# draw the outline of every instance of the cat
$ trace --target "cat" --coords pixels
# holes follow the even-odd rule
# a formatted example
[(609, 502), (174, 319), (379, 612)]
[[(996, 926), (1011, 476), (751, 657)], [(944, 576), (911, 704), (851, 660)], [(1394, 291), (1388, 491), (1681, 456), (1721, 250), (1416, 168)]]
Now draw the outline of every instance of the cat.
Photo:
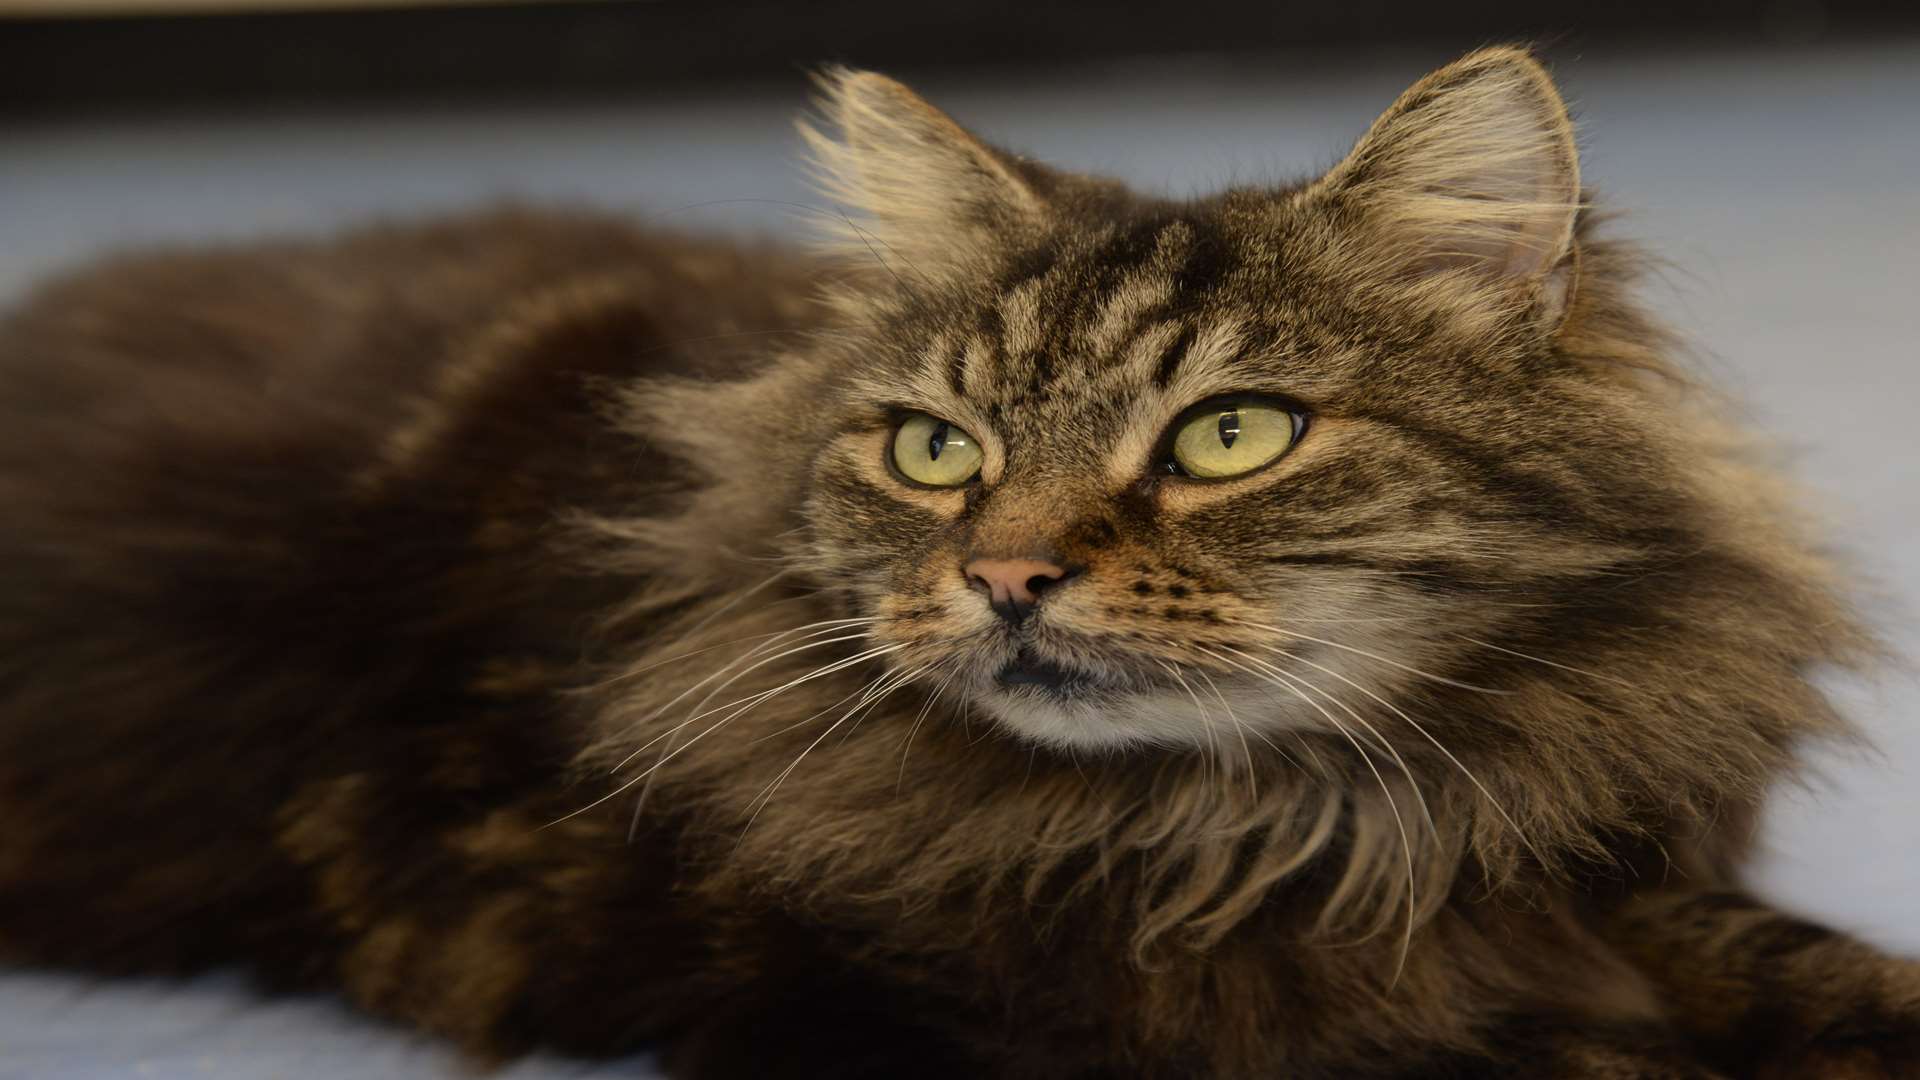
[(0, 961), (115, 973), (181, 973), (240, 964), (268, 990), (325, 990), (497, 1062), (536, 1048), (602, 1056), (655, 1047), (673, 1077), (1884, 1077), (1920, 1075), (1920, 966), (1767, 907), (1737, 884), (1756, 808), (1812, 738), (1848, 733), (1809, 673), (1879, 655), (1781, 481), (1757, 463), (1633, 296), (1643, 257), (1601, 234), (1559, 92), (1528, 50), (1479, 50), (1414, 84), (1329, 173), (1305, 183), (1173, 202), (994, 149), (885, 76), (834, 69), (803, 132), (844, 218), (819, 252), (677, 234), (601, 215), (514, 208), (321, 240), (126, 256), (41, 287), (0, 330)]

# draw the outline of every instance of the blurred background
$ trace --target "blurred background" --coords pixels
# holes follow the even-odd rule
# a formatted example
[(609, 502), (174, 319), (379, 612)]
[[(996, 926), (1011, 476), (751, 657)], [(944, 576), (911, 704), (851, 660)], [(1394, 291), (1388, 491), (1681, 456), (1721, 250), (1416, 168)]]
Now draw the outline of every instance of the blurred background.
[[(1469, 47), (1508, 39), (1540, 41), (1580, 120), (1586, 178), (1621, 215), (1615, 225), (1669, 260), (1648, 291), (1794, 471), (1862, 574), (1862, 598), (1903, 658), (1920, 656), (1920, 72), (1920, 9), (1912, 4), (1767, 0), (1594, 3), (1368, 0), (1303, 4), (1192, 0), (1176, 4), (772, 2), (386, 4), (336, 0), (0, 0), (0, 306), (16, 301), (35, 281), (107, 249), (296, 232), (506, 199), (607, 205), (689, 228), (794, 234), (812, 212), (790, 119), (806, 103), (806, 71), (826, 61), (878, 68), (904, 78), (988, 138), (1052, 161), (1180, 195), (1234, 182), (1300, 177), (1330, 165), (1408, 82)], [(0, 1077), (456, 1077), (470, 1074), (449, 1052), (366, 1023), (325, 1001), (257, 1002), (231, 977), (169, 987), (0, 971)], [(1835, 689), (1874, 739), (1873, 749), (1822, 747), (1811, 782), (1776, 797), (1752, 881), (1781, 903), (1920, 956), (1920, 686), (1908, 670), (1873, 683), (1836, 679)], [(631, 1074), (634, 1069), (534, 1060), (503, 1074), (514, 1079)]]

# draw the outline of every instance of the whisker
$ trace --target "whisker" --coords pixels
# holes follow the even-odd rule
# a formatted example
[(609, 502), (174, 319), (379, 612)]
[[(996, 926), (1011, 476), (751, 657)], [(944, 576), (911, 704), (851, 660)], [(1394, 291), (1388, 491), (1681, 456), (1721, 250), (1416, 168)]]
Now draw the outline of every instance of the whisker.
[(1517, 839), (1531, 851), (1543, 866), (1551, 865), (1510, 814), (1480, 779), (1439, 740), (1408, 714), (1377, 693), (1334, 670), (1271, 646), (1265, 646), (1279, 654), (1328, 674), (1370, 698), (1396, 715), (1430, 743), (1467, 777), (1514, 832)]
[(1417, 799), (1431, 835), (1438, 841), (1439, 831), (1414, 774), (1403, 757), (1381, 731), (1349, 705), (1296, 673), (1282, 671), (1278, 667), (1250, 657), (1256, 664), (1291, 682), (1295, 682), (1330, 702), (1348, 715), (1369, 734), (1377, 747), (1392, 757), (1408, 780)]
[[(901, 649), (906, 645), (896, 644), (875, 648), (825, 666), (788, 682), (776, 690), (741, 700), (740, 707), (697, 734), (679, 747), (667, 753), (643, 772), (617, 786), (610, 792), (544, 826), (551, 827), (588, 811), (630, 789), (712, 733), (777, 693), (875, 657)], [(675, 731), (693, 722), (695, 716), (675, 727)], [(636, 750), (627, 760), (641, 752)], [(728, 707), (723, 706), (713, 711), (721, 711)], [(658, 737), (647, 745), (659, 742)]]
[(1208, 784), (1212, 784), (1211, 773), (1213, 760), (1218, 754), (1218, 748), (1210, 716), (1198, 696), (1180, 673), (1177, 666), (1162, 659), (1161, 664), (1178, 683), (1194, 703), (1199, 714), (1208, 740), (1208, 752), (1205, 758), (1207, 768)]
[[(750, 708), (804, 683), (872, 658), (905, 648), (905, 644), (889, 646), (878, 646), (830, 663), (779, 685), (690, 715), (681, 726), (704, 717), (739, 706)], [(833, 642), (821, 642), (809, 648)], [(853, 638), (841, 638), (833, 640), (850, 640)], [(798, 647), (790, 652), (803, 651)], [(868, 636), (863, 634), (852, 637), (863, 637)]]
[[(928, 664), (897, 674), (894, 682), (883, 686), (875, 690), (876, 699), (874, 706), (878, 704), (878, 698), (883, 698), (890, 695), (897, 690), (918, 680), (922, 675), (931, 670), (933, 665)], [(856, 731), (867, 715), (871, 715), (873, 708), (867, 708), (841, 738), (841, 745)]]
[(1462, 635), (1454, 635), (1464, 641), (1515, 657), (1532, 661), (1551, 667), (1629, 688), (1633, 688), (1633, 684), (1625, 680), (1535, 656), (1488, 642)]
[(957, 663), (931, 694), (916, 717), (903, 741), (900, 767), (896, 787), (896, 797), (903, 785), (911, 743), (920, 726), (929, 716), (947, 687), (959, 673), (960, 668)]
[[(1215, 698), (1219, 701), (1229, 720), (1233, 724), (1242, 748), (1248, 771), (1249, 798), (1256, 805), (1259, 800), (1255, 763), (1252, 757), (1247, 737), (1247, 727), (1235, 715), (1229, 702), (1216, 684), (1203, 668), (1195, 667), (1194, 672), (1205, 682)], [(1288, 757), (1276, 747), (1269, 739), (1269, 744), (1284, 757)]]
[[(1282, 678), (1269, 678), (1272, 682), (1287, 689), (1322, 715), (1357, 751), (1385, 797), (1401, 840), (1408, 884), (1407, 911), (1396, 967), (1389, 986), (1396, 985), (1403, 972), (1409, 954), (1414, 923), (1416, 918), (1417, 886), (1411, 848), (1411, 840), (1397, 802), (1379, 769), (1360, 741), (1330, 712), (1316, 702), (1291, 682)], [(1223, 644), (1224, 649), (1279, 674), (1275, 668)], [(1410, 785), (1418, 796), (1418, 786), (1410, 772), (1406, 774)], [(1259, 678), (1261, 673), (1249, 668), (1245, 670)], [(1403, 773), (1407, 767), (1401, 762)]]
[(735, 845), (737, 849), (761, 812), (765, 810), (780, 786), (815, 748), (850, 718), (863, 716), (896, 690), (914, 680), (927, 669), (923, 667), (912, 672), (909, 677), (897, 679), (890, 685), (857, 703), (804, 748), (796, 758), (748, 805), (753, 808)]
[(693, 626), (684, 632), (683, 636), (690, 637), (698, 633), (713, 622), (745, 601), (778, 581), (789, 573), (791, 569), (782, 569), (753, 586), (740, 592), (708, 614)]
[[(728, 646), (772, 638), (788, 637), (808, 627), (802, 627), (745, 636), (671, 655), (636, 668), (630, 669), (596, 682), (585, 685), (572, 692), (579, 693), (590, 693), (606, 689), (655, 669)], [(857, 622), (869, 620), (831, 620), (837, 622)], [(813, 626), (820, 624), (807, 624)]]
[[(792, 647), (757, 662), (721, 683), (693, 708), (698, 709), (722, 689), (757, 669), (792, 654), (870, 636), (864, 632), (834, 637)], [(642, 727), (661, 716), (679, 702), (708, 683), (724, 674), (736, 665), (768, 647), (777, 647), (778, 643), (769, 643), (742, 656), (686, 689), (633, 723), (633, 727)], [(665, 736), (660, 736), (644, 744), (612, 767), (609, 771), (616, 772)], [(740, 699), (710, 710), (690, 715), (683, 724), (731, 707), (749, 699)], [(831, 633), (844, 627), (831, 627), (802, 637)], [(762, 695), (769, 695), (776, 691), (767, 691)], [(680, 729), (676, 727), (667, 734)]]
[(1496, 695), (1511, 695), (1512, 691), (1477, 686), (1428, 672), (1359, 648), (1264, 624), (1243, 620), (1233, 620), (1237, 624), (1297, 638), (1359, 655), (1444, 685), (1475, 692)]
[[(1251, 727), (1253, 734), (1307, 775), (1329, 775), (1326, 765), (1308, 743), (1296, 732), (1292, 733), (1297, 744), (1315, 763), (1319, 773), (1312, 772), (1281, 748), (1256, 727)], [(1258, 677), (1258, 673), (1249, 670), (1245, 666), (1197, 644), (1187, 643), (1185, 647), (1194, 649), (1229, 667), (1249, 673)]]
[(751, 740), (755, 744), (773, 739), (803, 727), (822, 716), (845, 704), (850, 700), (870, 693), (893, 673), (887, 671), (883, 671), (873, 678), (834, 702), (801, 720)]
[[(752, 657), (767, 648), (777, 647), (782, 639), (790, 639), (792, 635), (811, 630), (815, 632), (804, 636), (818, 636), (849, 625), (878, 620), (848, 619), (824, 620), (768, 635), (757, 635), (761, 637), (774, 637), (774, 641), (765, 642), (725, 665), (713, 675), (717, 676), (723, 674), (737, 664)], [(642, 816), (655, 780), (649, 777), (636, 798), (628, 829), (628, 842), (631, 843), (638, 833)], [(673, 748), (673, 739), (696, 717), (689, 717), (688, 721), (676, 726), (666, 733), (667, 747), (669, 753)], [(615, 773), (629, 761), (659, 740), (657, 736), (617, 764), (611, 771)], [(668, 702), (667, 706), (662, 706), (662, 711), (685, 696), (684, 692)], [(693, 708), (698, 709), (715, 695), (711, 693)], [(688, 688), (688, 693), (699, 688), (699, 684)], [(649, 716), (638, 723), (645, 723), (653, 717)], [(814, 630), (817, 626), (824, 629)], [(780, 603), (785, 601), (774, 601)]]
[[(855, 640), (872, 636), (865, 630), (842, 637), (829, 639), (802, 646), (796, 646), (751, 665), (716, 685), (689, 708), (689, 720), (730, 707), (738, 701), (707, 710), (707, 706), (726, 688), (757, 669), (794, 653), (846, 640)], [(800, 640), (820, 637), (848, 627), (834, 627), (803, 635)], [(746, 660), (763, 650), (754, 650), (739, 659)]]

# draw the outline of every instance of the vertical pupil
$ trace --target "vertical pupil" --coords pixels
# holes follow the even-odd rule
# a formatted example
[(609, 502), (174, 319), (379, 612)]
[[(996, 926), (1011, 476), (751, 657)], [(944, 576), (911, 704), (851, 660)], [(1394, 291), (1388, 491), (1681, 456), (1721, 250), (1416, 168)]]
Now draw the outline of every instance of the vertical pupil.
[(946, 444), (950, 425), (945, 422), (937, 422), (929, 439), (929, 452), (931, 460), (937, 460)]
[(1239, 415), (1237, 409), (1221, 413), (1218, 420), (1218, 434), (1224, 448), (1230, 449), (1239, 435), (1241, 430)]

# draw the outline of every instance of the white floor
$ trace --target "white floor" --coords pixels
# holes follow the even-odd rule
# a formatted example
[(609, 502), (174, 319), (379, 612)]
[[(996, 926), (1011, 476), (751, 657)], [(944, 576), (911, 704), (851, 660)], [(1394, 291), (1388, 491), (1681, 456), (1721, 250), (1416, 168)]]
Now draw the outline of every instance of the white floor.
[[(1564, 59), (1558, 69), (1582, 122), (1586, 175), (1626, 215), (1617, 227), (1650, 243), (1674, 263), (1655, 293), (1794, 466), (1868, 576), (1865, 599), (1904, 656), (1920, 652), (1920, 135), (1920, 41), (1748, 51), (1605, 52)], [(0, 129), (0, 299), (15, 295), (35, 277), (108, 246), (324, 228), (373, 215), (400, 215), (509, 195), (630, 206), (689, 227), (792, 229), (809, 213), (780, 204), (814, 202), (791, 158), (798, 83), (775, 92), (586, 108), (505, 107), (389, 115), (306, 114)], [(1019, 78), (949, 78), (920, 87), (967, 122), (1017, 148), (1175, 193), (1306, 172), (1330, 163), (1404, 85), (1444, 55), (1321, 52), (1223, 63), (1197, 58)], [(325, 1002), (257, 1003), (223, 979), (170, 988), (0, 975), (0, 1077), (451, 1077), (468, 1075), (453, 1055), (358, 1021)], [(1876, 686), (1839, 686), (1879, 752), (1823, 752), (1824, 783), (1779, 797), (1754, 882), (1780, 901), (1895, 948), (1920, 952), (1920, 684), (1898, 672)], [(615, 1069), (533, 1061), (505, 1075), (514, 1079), (614, 1075)]]

